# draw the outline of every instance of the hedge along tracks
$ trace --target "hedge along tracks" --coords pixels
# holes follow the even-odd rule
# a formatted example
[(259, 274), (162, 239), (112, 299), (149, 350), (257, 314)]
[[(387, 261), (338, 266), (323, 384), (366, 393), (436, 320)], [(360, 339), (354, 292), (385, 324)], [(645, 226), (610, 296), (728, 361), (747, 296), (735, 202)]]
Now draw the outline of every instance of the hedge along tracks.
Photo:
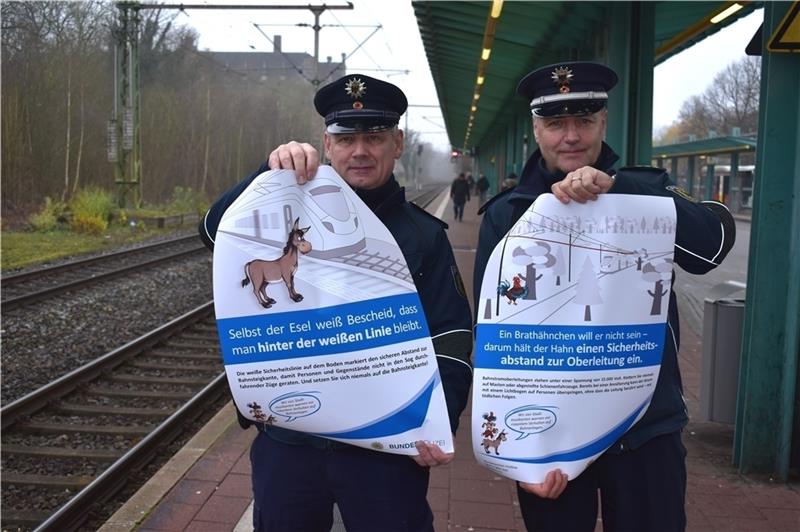
[(0, 304), (4, 313), (20, 306), (51, 298), (68, 291), (93, 283), (117, 277), (130, 272), (154, 266), (167, 261), (205, 252), (205, 248), (197, 235), (190, 235), (116, 252), (2, 277), (2, 300)]
[(123, 487), (130, 473), (144, 466), (161, 447), (169, 443), (214, 401), (228, 391), (220, 355), (212, 302), (208, 302), (190, 312), (62, 377), (0, 409), (2, 428), (2, 484), (3, 490), (2, 529), (76, 530), (95, 507)]

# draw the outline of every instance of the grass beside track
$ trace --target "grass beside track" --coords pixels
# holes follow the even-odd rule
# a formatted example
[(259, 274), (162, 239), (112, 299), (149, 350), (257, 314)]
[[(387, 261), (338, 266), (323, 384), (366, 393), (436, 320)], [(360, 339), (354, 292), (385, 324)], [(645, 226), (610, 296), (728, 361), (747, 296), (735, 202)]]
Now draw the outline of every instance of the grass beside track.
[(31, 231), (3, 231), (0, 235), (0, 269), (4, 272), (41, 264), (64, 258), (114, 249), (123, 245), (143, 241), (157, 236), (169, 234), (179, 231), (191, 231), (190, 227), (160, 229), (152, 228), (134, 228), (122, 226), (112, 227), (103, 234), (96, 236), (57, 230), (43, 233)]

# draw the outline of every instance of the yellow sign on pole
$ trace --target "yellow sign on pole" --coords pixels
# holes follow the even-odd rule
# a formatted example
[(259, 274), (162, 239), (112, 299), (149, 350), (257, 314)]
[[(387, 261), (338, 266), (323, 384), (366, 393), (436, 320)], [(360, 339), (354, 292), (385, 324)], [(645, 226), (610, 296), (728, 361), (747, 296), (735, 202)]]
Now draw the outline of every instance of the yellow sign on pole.
[(800, 15), (800, 3), (795, 1), (789, 9), (781, 22), (769, 40), (767, 47), (770, 52), (800, 52)]

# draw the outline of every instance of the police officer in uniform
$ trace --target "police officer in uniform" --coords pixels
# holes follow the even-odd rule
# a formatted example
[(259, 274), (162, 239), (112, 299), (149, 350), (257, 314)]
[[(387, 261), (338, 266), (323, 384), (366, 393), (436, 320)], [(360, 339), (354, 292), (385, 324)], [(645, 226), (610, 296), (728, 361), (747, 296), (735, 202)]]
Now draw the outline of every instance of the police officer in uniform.
[[(474, 273), (474, 291), (477, 299), (488, 259), (496, 245), (540, 194), (552, 192), (562, 203), (590, 201), (605, 193), (639, 194), (673, 198), (678, 216), (674, 259), (687, 273), (703, 274), (720, 264), (734, 243), (735, 225), (725, 205), (710, 201), (697, 202), (676, 186), (663, 169), (647, 167), (615, 168), (619, 158), (605, 142), (608, 91), (618, 82), (616, 73), (604, 65), (587, 62), (553, 64), (531, 72), (520, 81), (516, 92), (530, 102), (537, 149), (526, 162), (517, 186), (493, 198), (484, 206)], [(569, 481), (559, 469), (549, 472), (543, 484), (517, 484), (523, 519), (529, 531), (594, 531), (596, 524), (599, 489), (605, 531), (678, 531), (686, 528), (684, 504), (686, 481), (685, 452), (680, 433), (688, 421), (677, 357), (680, 336), (677, 303), (671, 282), (667, 331), (660, 373), (652, 400), (645, 416), (580, 475)]]
[[(404, 93), (395, 85), (354, 73), (319, 89), (313, 103), (325, 120), (324, 149), (334, 168), (387, 227), (402, 250), (420, 297), (435, 349), (453, 434), (467, 401), (471, 378), (471, 316), (465, 292), (445, 230), (447, 225), (408, 201), (393, 174), (394, 162), (403, 151), (403, 132), (396, 127), (408, 104)], [(332, 525), (332, 506), (337, 503), (347, 531), (433, 531), (433, 515), (426, 499), (430, 467), (448, 463), (454, 458), (434, 444), (417, 441), (418, 456), (408, 457), (364, 449), (277, 427), (254, 424), (239, 414), (241, 426), (255, 425), (259, 432), (251, 449), (255, 531), (329, 531)], [(200, 224), (200, 236), (212, 250), (216, 231), (223, 213), (256, 176), (269, 169), (294, 168), (300, 184), (312, 179), (319, 165), (319, 154), (311, 145), (293, 141), (276, 148), (260, 168), (216, 201)]]

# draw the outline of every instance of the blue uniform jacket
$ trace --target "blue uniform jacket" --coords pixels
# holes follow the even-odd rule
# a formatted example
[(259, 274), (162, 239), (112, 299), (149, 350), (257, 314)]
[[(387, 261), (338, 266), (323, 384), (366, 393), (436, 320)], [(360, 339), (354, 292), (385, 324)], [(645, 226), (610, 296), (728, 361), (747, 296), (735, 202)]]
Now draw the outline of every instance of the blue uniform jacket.
[[(703, 274), (719, 265), (733, 245), (735, 236), (735, 225), (732, 217), (725, 206), (716, 202), (696, 202), (678, 188), (663, 169), (647, 167), (628, 167), (614, 170), (618, 157), (604, 142), (601, 153), (593, 167), (615, 176), (615, 182), (609, 193), (637, 194), (670, 197), (674, 199), (677, 217), (675, 261), (683, 270), (695, 274)], [(644, 416), (617, 442), (609, 449), (613, 452), (638, 447), (653, 437), (679, 430), (686, 425), (688, 418), (682, 394), (682, 385), (677, 356), (680, 340), (677, 302), (673, 289), (675, 272), (670, 287), (667, 335), (659, 376), (651, 403)], [(481, 224), (474, 273), (474, 297), (478, 300), (481, 281), (489, 258), (494, 248), (539, 195), (550, 192), (551, 185), (564, 177), (563, 173), (551, 174), (544, 166), (540, 151), (536, 150), (525, 164), (518, 186), (494, 197), (483, 206), (484, 217)]]
[[(445, 232), (447, 225), (418, 207), (406, 201), (404, 191), (392, 176), (389, 182), (375, 191), (356, 191), (385, 225), (398, 243), (410, 270), (423, 307), (436, 355), (443, 386), (452, 432), (456, 432), (460, 415), (466, 405), (472, 378), (471, 352), (472, 348), (472, 320), (467, 298), (449, 241)], [(217, 228), (224, 212), (257, 176), (270, 169), (265, 162), (258, 170), (218, 198), (206, 214), (199, 227), (200, 238), (213, 251)], [(266, 427), (266, 431), (275, 439), (289, 443), (325, 444), (318, 438), (276, 427)], [(245, 428), (253, 423), (237, 412), (240, 424)]]

